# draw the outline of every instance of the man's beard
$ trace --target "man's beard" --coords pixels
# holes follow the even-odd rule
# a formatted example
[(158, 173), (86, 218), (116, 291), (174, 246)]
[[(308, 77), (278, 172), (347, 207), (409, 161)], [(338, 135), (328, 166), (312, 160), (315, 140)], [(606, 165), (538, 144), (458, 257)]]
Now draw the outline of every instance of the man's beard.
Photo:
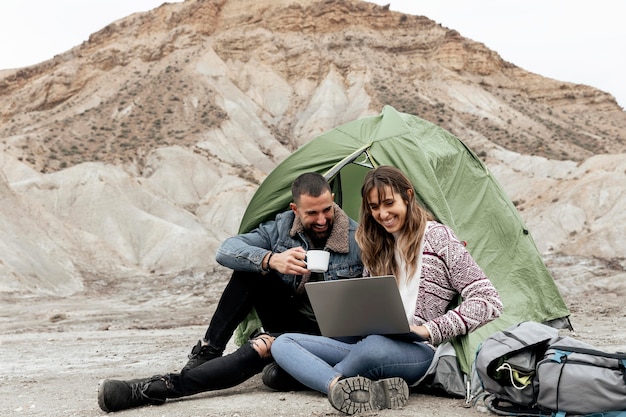
[(333, 223), (329, 223), (327, 229), (323, 232), (316, 232), (312, 226), (305, 229), (307, 235), (311, 240), (312, 243), (315, 248), (323, 248), (325, 245), (329, 236), (330, 236), (332, 229)]

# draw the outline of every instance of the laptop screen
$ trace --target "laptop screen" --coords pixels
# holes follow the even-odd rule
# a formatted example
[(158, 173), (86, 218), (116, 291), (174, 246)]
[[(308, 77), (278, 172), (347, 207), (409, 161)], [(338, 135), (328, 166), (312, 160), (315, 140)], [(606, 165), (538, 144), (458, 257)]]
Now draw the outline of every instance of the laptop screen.
[[(387, 276), (356, 278), (306, 283), (305, 287), (322, 334), (328, 337), (365, 336), (370, 334), (393, 335), (406, 335), (410, 333), (410, 328), (394, 276)], [(418, 335), (414, 335), (416, 339), (421, 339)]]

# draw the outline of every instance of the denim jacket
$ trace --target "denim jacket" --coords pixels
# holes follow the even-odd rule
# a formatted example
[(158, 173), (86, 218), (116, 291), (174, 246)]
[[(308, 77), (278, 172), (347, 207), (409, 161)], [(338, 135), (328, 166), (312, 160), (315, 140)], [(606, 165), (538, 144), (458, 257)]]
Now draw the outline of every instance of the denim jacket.
[[(304, 229), (300, 220), (292, 210), (278, 214), (274, 220), (263, 223), (250, 232), (226, 239), (217, 250), (216, 259), (219, 264), (234, 270), (257, 272), (262, 272), (261, 262), (268, 251), (280, 253), (292, 248), (302, 246), (305, 250), (309, 250), (309, 242), (304, 233)], [(360, 256), (360, 250), (355, 240), (357, 225), (336, 203), (334, 207), (335, 213), (333, 228), (324, 249), (330, 252), (330, 258), (328, 271), (324, 273), (324, 280), (334, 280), (339, 278), (356, 277), (362, 276), (363, 266)], [(297, 288), (302, 276), (279, 274), (283, 280)]]

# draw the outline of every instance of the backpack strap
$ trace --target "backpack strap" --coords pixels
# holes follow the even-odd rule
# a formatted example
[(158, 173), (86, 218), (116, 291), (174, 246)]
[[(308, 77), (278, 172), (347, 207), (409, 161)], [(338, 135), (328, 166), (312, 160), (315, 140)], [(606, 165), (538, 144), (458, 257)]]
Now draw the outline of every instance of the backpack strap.
[(554, 353), (553, 354), (550, 358), (550, 360), (557, 363), (561, 363), (566, 359), (568, 355), (572, 353), (572, 352), (567, 351), (558, 349), (554, 349)]

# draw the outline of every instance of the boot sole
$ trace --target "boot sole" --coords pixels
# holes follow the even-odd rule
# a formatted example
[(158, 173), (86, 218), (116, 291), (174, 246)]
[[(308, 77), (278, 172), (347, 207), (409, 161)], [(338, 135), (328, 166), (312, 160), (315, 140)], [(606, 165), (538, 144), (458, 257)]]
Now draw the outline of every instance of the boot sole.
[(338, 410), (348, 415), (375, 410), (390, 409), (395, 409), (403, 407), (408, 402), (409, 394), (408, 386), (404, 380), (398, 377), (390, 378), (374, 381), (364, 377), (353, 377), (340, 380), (332, 389), (328, 395), (331, 405)]
[(98, 404), (101, 409), (102, 410), (106, 412), (112, 412), (106, 406), (104, 399), (104, 385), (107, 381), (108, 380), (104, 379), (99, 381), (98, 386)]

